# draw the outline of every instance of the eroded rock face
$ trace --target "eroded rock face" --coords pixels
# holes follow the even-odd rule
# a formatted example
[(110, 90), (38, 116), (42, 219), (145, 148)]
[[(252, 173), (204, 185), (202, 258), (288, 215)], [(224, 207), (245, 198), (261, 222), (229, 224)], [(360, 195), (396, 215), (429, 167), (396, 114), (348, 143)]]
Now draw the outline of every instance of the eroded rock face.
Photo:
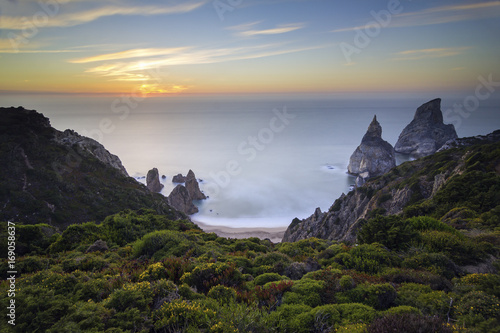
[(185, 183), (186, 181), (186, 177), (185, 177), (181, 174), (177, 174), (179, 175), (175, 175), (172, 179), (172, 182), (175, 183)]
[(63, 132), (56, 132), (55, 138), (54, 138), (56, 142), (65, 146), (72, 147), (76, 145), (77, 149), (81, 152), (85, 152), (90, 154), (102, 162), (118, 170), (123, 175), (127, 177), (129, 176), (121, 161), (117, 156), (110, 153), (105, 147), (95, 140), (90, 138), (79, 135), (77, 132), (68, 129)]
[(149, 170), (146, 179), (146, 183), (149, 190), (153, 192), (159, 192), (163, 189), (164, 185), (160, 183), (159, 177), (159, 173), (157, 168), (152, 168), (154, 169)]
[(175, 209), (190, 215), (198, 212), (198, 208), (194, 205), (187, 189), (182, 185), (177, 185), (172, 191), (168, 197), (168, 201), (171, 206)]
[(186, 177), (185, 185), (192, 200), (202, 200), (206, 199), (206, 195), (202, 193), (199, 187), (199, 183), (198, 182), (193, 171), (191, 170), (190, 169)]
[(375, 116), (362, 140), (360, 144), (351, 156), (348, 168), (348, 172), (361, 177), (365, 179), (378, 176), (384, 174), (394, 167), (396, 166), (395, 154), (394, 149), (391, 144), (382, 139), (382, 129)]
[(447, 125), (443, 123), (443, 115), (441, 109), (441, 100), (439, 98), (428, 102), (419, 107), (416, 111), (414, 118), (410, 124), (406, 126), (400, 135), (398, 140), (394, 148), (397, 153), (409, 154), (413, 157), (417, 158), (431, 155), (441, 148), (446, 142), (457, 138), (457, 134), (452, 124)]

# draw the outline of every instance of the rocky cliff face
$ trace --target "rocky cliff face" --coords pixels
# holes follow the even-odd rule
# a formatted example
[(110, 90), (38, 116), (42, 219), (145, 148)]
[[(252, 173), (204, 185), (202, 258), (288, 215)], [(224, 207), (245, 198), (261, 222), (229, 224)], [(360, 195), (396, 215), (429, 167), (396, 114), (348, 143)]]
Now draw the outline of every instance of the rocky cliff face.
[(121, 161), (117, 156), (112, 154), (102, 145), (98, 142), (90, 138), (79, 135), (78, 133), (69, 129), (63, 132), (55, 131), (54, 141), (60, 144), (69, 147), (74, 147), (82, 153), (86, 153), (91, 155), (107, 165), (116, 169), (124, 176), (129, 176)]
[(360, 176), (365, 179), (378, 176), (384, 174), (394, 167), (396, 166), (395, 154), (393, 146), (382, 139), (382, 129), (375, 116), (361, 142), (352, 155), (351, 155), (348, 167), (348, 172), (354, 175)]
[(146, 185), (148, 189), (152, 192), (158, 193), (159, 192), (163, 189), (164, 185), (160, 183), (159, 177), (159, 173), (157, 168), (152, 168), (154, 169), (149, 170), (146, 177)]
[(166, 215), (172, 219), (185, 218), (185, 215), (173, 209), (162, 195), (150, 192), (145, 186), (128, 176), (119, 159), (94, 140), (83, 137), (72, 131), (61, 132), (51, 127), (49, 119), (38, 112), (21, 108), (0, 108), (0, 169), (2, 173), (0, 180), (0, 221), (9, 221), (27, 223), (48, 223), (59, 228), (63, 228), (70, 224), (91, 221), (100, 221), (108, 216), (127, 209), (137, 210), (143, 208), (154, 209), (157, 213)]
[[(318, 207), (312, 216), (302, 220), (294, 219), (286, 231), (283, 240), (285, 242), (292, 242), (311, 237), (333, 240), (337, 241), (356, 242), (357, 232), (367, 220), (377, 215), (394, 215), (401, 214), (409, 209), (418, 215), (419, 210), (425, 213), (433, 205), (427, 204), (437, 196), (443, 196), (442, 191), (446, 189), (450, 181), (472, 169), (471, 177), (477, 177), (476, 172), (484, 172), (475, 169), (484, 167), (486, 174), (491, 174), (491, 170), (500, 175), (500, 133), (497, 131), (477, 141), (472, 138), (455, 141), (465, 143), (463, 148), (446, 150), (434, 155), (401, 164), (384, 175), (368, 181), (364, 186), (359, 187), (337, 199), (327, 212), (322, 212)], [(485, 151), (493, 151), (496, 157), (486, 163), (480, 163), (480, 158), (485, 154), (480, 152), (483, 146)], [(457, 192), (454, 188), (461, 185), (452, 183), (449, 193), (453, 194)], [(446, 199), (447, 202), (465, 198), (461, 198)], [(474, 145), (468, 149), (465, 141)]]
[(394, 148), (396, 152), (410, 155), (416, 158), (431, 155), (441, 148), (448, 140), (452, 140), (457, 138), (457, 134), (453, 125), (445, 125), (443, 122), (443, 117), (441, 109), (441, 99), (436, 99), (422, 105), (417, 109), (413, 121), (402, 131)]

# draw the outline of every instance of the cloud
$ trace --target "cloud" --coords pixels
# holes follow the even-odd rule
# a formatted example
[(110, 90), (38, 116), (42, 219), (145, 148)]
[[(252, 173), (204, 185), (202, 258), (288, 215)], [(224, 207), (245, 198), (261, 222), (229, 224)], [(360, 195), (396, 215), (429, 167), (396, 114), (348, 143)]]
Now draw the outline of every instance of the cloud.
[(190, 49), (187, 47), (180, 47), (176, 48), (155, 48), (135, 49), (124, 51), (83, 58), (68, 61), (71, 63), (87, 63), (101, 61), (111, 60), (126, 59), (140, 57), (150, 57), (164, 55), (175, 54)]
[[(45, 27), (67, 27), (74, 26), (94, 21), (102, 17), (118, 15), (143, 15), (141, 16), (168, 14), (184, 13), (192, 11), (204, 5), (207, 1), (199, 1), (195, 2), (190, 2), (169, 6), (105, 6), (77, 12), (60, 14), (56, 14), (43, 21), (38, 28)], [(9, 16), (3, 15), (0, 21), (0, 29), (21, 30), (27, 27), (27, 24), (33, 24), (30, 20), (23, 16)]]
[[(203, 49), (192, 47), (188, 47), (173, 49), (155, 49), (134, 49), (115, 53), (99, 55), (91, 57), (68, 61), (74, 63), (88, 63), (100, 61), (130, 59), (130, 61), (124, 61), (106, 62), (100, 65), (86, 69), (86, 72), (96, 75), (108, 77), (112, 80), (127, 81), (147, 81), (150, 75), (144, 74), (148, 71), (168, 66), (191, 65), (208, 64), (260, 58), (280, 55), (301, 52), (314, 49), (324, 48), (329, 45), (294, 48), (282, 48), (287, 43), (274, 43), (240, 47)], [(157, 56), (152, 56), (155, 52)], [(141, 57), (141, 59), (136, 59), (136, 57)]]
[(397, 53), (398, 58), (393, 58), (392, 60), (404, 61), (411, 60), (416, 60), (432, 58), (437, 58), (448, 57), (457, 55), (462, 54), (466, 50), (471, 48), (469, 47), (456, 47), (454, 48), (439, 48), (423, 49), (402, 51)]
[(31, 53), (35, 54), (42, 53), (63, 53), (80, 52), (76, 50), (60, 49), (53, 50), (47, 49), (40, 49), (43, 45), (38, 42), (33, 42), (25, 44), (16, 42), (10, 39), (4, 38), (0, 38), (0, 54), (12, 54)]
[[(453, 5), (429, 8), (419, 11), (397, 14), (392, 16), (387, 28), (408, 27), (432, 25), (489, 18), (500, 17), (500, 1), (490, 1), (486, 2), (460, 5)], [(372, 27), (379, 24), (372, 19), (367, 24), (333, 30), (330, 32), (343, 32), (354, 31)]]
[(278, 25), (274, 28), (261, 30), (249, 29), (251, 28), (260, 22), (255, 22), (251, 23), (241, 25), (226, 28), (232, 30), (239, 30), (236, 34), (237, 36), (248, 37), (262, 35), (271, 35), (282, 34), (294, 31), (301, 29), (305, 27), (305, 23), (298, 23), (284, 24)]

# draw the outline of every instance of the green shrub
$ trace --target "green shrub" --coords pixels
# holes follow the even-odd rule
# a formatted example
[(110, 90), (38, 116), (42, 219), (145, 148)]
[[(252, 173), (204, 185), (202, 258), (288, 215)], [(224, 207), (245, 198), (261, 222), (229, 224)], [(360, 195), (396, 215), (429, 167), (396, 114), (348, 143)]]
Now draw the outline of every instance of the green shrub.
[(228, 304), (235, 301), (236, 299), (236, 292), (234, 289), (226, 287), (221, 285), (217, 285), (217, 286), (212, 287), (207, 294), (207, 296), (216, 300), (222, 304)]
[(241, 273), (238, 271), (233, 263), (215, 262), (217, 263), (205, 263), (199, 264), (189, 273), (185, 273), (180, 280), (182, 284), (183, 282), (195, 287), (200, 292), (207, 293), (212, 287), (220, 284), (229, 287), (238, 287), (243, 281)]
[(112, 311), (106, 308), (101, 304), (92, 302), (88, 302), (79, 302), (74, 304), (68, 309), (68, 313), (63, 317), (54, 325), (50, 329), (45, 332), (49, 333), (80, 332), (104, 332), (106, 329), (106, 325), (112, 315)]
[(57, 240), (50, 245), (48, 249), (50, 253), (56, 253), (75, 249), (79, 246), (84, 245), (88, 245), (93, 244), (96, 240), (100, 239), (100, 227), (91, 221), (87, 223), (79, 224), (73, 224), (68, 227)]
[(114, 309), (117, 311), (122, 312), (129, 308), (136, 308), (141, 311), (147, 310), (147, 306), (152, 303), (153, 297), (153, 291), (149, 282), (141, 282), (137, 283), (127, 283), (120, 289), (115, 289), (108, 298), (103, 303), (106, 308), (110, 309)]
[(399, 288), (396, 303), (398, 305), (408, 305), (420, 309), (424, 314), (444, 316), (450, 309), (450, 303), (452, 296), (448, 295), (443, 291), (433, 291), (429, 286), (412, 283), (405, 283)]
[(157, 330), (167, 332), (183, 332), (190, 328), (199, 329), (210, 329), (212, 320), (217, 316), (214, 311), (208, 308), (202, 303), (198, 301), (191, 302), (187, 301), (176, 300), (170, 303), (166, 303), (154, 313), (154, 325)]
[(428, 253), (424, 252), (404, 259), (401, 265), (403, 268), (418, 269), (425, 269), (432, 273), (440, 275), (450, 279), (458, 275), (460, 271), (459, 267), (451, 260), (445, 255), (441, 253)]
[(341, 253), (335, 256), (335, 261), (343, 265), (348, 269), (354, 269), (358, 271), (372, 274), (380, 272), (383, 268), (395, 265), (399, 260), (395, 255), (391, 253), (380, 244), (378, 243), (374, 243), (370, 244), (364, 244), (354, 247), (348, 252)]
[(452, 330), (444, 324), (440, 318), (435, 316), (428, 316), (411, 313), (405, 313), (403, 314), (395, 314), (375, 319), (367, 328), (367, 333), (407, 332), (422, 332), (445, 333), (452, 333)]
[(401, 305), (402, 306), (398, 306), (387, 309), (384, 313), (385, 316), (390, 315), (399, 315), (411, 313), (420, 315), (421, 314), (422, 314), (420, 310), (416, 308), (411, 306)]
[(343, 304), (335, 305), (341, 316), (341, 324), (344, 325), (359, 323), (370, 323), (376, 316), (376, 310), (369, 306), (363, 304), (355, 303), (347, 303)]
[(286, 280), (287, 278), (276, 273), (265, 273), (256, 277), (254, 280), (255, 285), (257, 285), (261, 286), (266, 284), (269, 282), (273, 282), (277, 281)]
[(500, 298), (500, 275), (496, 274), (487, 273), (483, 274), (474, 273), (465, 276), (455, 281), (455, 286), (462, 291), (468, 292), (476, 290), (477, 291), (482, 291), (488, 294), (493, 295)]
[(412, 242), (418, 239), (418, 234), (411, 223), (408, 223), (399, 216), (378, 216), (370, 220), (364, 225), (362, 227), (358, 234), (358, 241), (362, 244), (378, 243), (382, 244), (390, 249), (396, 250), (408, 248)]
[(325, 285), (325, 281), (320, 281), (309, 279), (303, 279), (295, 282), (292, 287), (291, 292), (286, 293), (283, 302), (286, 304), (305, 304), (314, 307), (321, 305), (321, 294), (324, 289)]
[(354, 288), (348, 291), (337, 294), (337, 301), (340, 303), (362, 303), (379, 310), (384, 310), (392, 306), (397, 296), (396, 290), (389, 283), (381, 284), (361, 284)]
[(419, 216), (417, 217), (413, 217), (406, 220), (405, 222), (411, 225), (415, 230), (422, 231), (431, 231), (431, 230), (448, 232), (454, 234), (459, 237), (463, 236), (456, 229), (434, 218), (427, 216)]
[(339, 280), (339, 285), (344, 291), (352, 289), (355, 285), (354, 279), (351, 276), (347, 275), (343, 275)]
[(133, 256), (138, 257), (144, 255), (149, 257), (153, 256), (153, 258), (158, 259), (171, 256), (175, 256), (180, 257), (186, 254), (190, 250), (196, 246), (193, 243), (187, 240), (185, 235), (179, 232), (167, 230), (162, 230), (149, 233), (133, 244)]
[(278, 251), (287, 255), (291, 257), (295, 257), (300, 256), (310, 257), (314, 256), (328, 247), (328, 241), (322, 239), (314, 238), (308, 238), (292, 243), (285, 242), (280, 244), (276, 247)]
[(468, 325), (475, 325), (480, 322), (489, 319), (500, 319), (500, 299), (492, 295), (487, 294), (481, 291), (471, 291), (463, 296), (454, 307), (454, 313), (458, 318), (460, 323)]

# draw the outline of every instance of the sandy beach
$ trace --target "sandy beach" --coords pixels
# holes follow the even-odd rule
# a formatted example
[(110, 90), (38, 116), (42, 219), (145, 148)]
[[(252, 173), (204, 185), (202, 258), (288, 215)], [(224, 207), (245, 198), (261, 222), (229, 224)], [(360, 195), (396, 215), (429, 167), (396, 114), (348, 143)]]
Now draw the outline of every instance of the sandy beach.
[(220, 237), (239, 239), (254, 237), (261, 239), (268, 239), (275, 243), (280, 243), (286, 230), (286, 227), (268, 228), (235, 228), (223, 226), (218, 226), (208, 225), (198, 221), (192, 219), (192, 222), (197, 224), (203, 231), (208, 232), (212, 232), (216, 234)]

